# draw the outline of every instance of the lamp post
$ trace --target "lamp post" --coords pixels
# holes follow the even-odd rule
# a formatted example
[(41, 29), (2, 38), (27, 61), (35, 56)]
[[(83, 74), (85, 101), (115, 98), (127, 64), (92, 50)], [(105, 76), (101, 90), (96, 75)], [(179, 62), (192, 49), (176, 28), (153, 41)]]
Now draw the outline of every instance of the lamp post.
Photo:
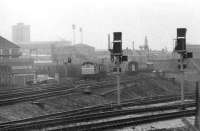
[(76, 40), (75, 35), (75, 31), (76, 27), (74, 23), (72, 26), (73, 34), (73, 46), (75, 44)]
[(83, 30), (80, 26), (79, 32), (80, 30), (80, 43), (83, 44)]

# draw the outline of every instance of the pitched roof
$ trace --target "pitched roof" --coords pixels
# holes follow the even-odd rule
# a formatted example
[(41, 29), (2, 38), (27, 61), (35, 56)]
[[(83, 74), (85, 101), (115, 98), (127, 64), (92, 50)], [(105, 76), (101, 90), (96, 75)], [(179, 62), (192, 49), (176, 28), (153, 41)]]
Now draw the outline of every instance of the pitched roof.
[(3, 48), (21, 48), (19, 46), (2, 37), (1, 35), (0, 37), (0, 46), (1, 50)]

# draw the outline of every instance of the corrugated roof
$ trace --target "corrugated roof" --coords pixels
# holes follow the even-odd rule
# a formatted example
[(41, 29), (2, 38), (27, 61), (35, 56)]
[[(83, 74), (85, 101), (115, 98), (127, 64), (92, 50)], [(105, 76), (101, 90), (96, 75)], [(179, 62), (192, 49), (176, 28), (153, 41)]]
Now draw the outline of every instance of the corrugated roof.
[(2, 37), (1, 35), (0, 37), (0, 46), (1, 50), (3, 48), (21, 48), (19, 46)]

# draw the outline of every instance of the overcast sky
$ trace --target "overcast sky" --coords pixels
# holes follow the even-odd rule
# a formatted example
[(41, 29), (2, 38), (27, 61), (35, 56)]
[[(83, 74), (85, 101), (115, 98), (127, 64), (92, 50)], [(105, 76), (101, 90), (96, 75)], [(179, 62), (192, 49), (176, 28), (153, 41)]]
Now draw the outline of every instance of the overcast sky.
[(98, 49), (107, 49), (107, 34), (117, 31), (121, 31), (123, 34), (123, 48), (127, 47), (131, 48), (132, 47), (131, 43), (134, 39), (136, 48), (144, 44), (144, 39), (146, 34), (149, 41), (150, 48), (155, 49), (159, 49), (167, 47), (168, 49), (172, 48), (172, 39), (176, 37), (176, 27), (185, 27), (188, 29), (187, 34), (187, 42), (195, 44), (200, 44), (200, 4), (199, 0), (0, 0), (0, 34), (10, 40), (11, 40), (11, 26), (19, 22), (22, 22), (31, 26), (31, 40), (34, 41), (59, 40), (63, 38), (67, 40), (72, 40), (72, 24), (75, 24), (77, 28), (76, 35), (76, 41), (79, 42), (80, 38), (79, 27), (82, 27), (84, 32), (84, 42), (90, 45), (94, 46)]

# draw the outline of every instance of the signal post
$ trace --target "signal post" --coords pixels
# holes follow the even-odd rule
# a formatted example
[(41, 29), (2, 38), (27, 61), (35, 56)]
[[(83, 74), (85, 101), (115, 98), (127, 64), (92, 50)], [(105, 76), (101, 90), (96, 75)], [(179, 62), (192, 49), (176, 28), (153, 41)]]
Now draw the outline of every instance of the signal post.
[(178, 68), (180, 69), (181, 79), (180, 85), (181, 91), (181, 102), (183, 106), (184, 103), (184, 69), (185, 69), (187, 65), (184, 62), (184, 60), (188, 58), (192, 58), (192, 52), (187, 52), (186, 49), (186, 33), (187, 29), (185, 28), (177, 28), (177, 36), (175, 46), (175, 50), (174, 48), (175, 52), (178, 52), (176, 53), (180, 54), (180, 56)]
[(186, 30), (187, 32), (186, 28), (177, 28), (177, 36), (175, 48), (175, 51), (180, 54), (180, 64), (178, 65), (180, 69), (181, 77), (180, 87), (181, 89), (181, 103), (184, 104), (184, 75), (183, 60), (184, 60), (183, 56), (186, 51)]
[[(186, 33), (187, 29), (185, 28), (177, 28), (177, 36), (175, 48), (175, 51), (180, 54), (180, 58), (178, 68), (180, 69), (181, 75), (181, 84), (180, 82), (181, 88), (181, 103), (184, 104), (184, 68), (188, 67), (187, 66), (183, 61), (189, 58), (193, 58), (193, 53), (186, 50)], [(186, 126), (191, 128), (193, 130), (191, 131), (196, 131), (200, 129), (200, 109), (199, 88), (199, 84), (200, 83), (196, 82), (196, 108), (195, 123), (195, 127), (188, 121), (186, 119), (182, 119), (183, 122)], [(195, 66), (199, 72), (200, 71), (199, 67), (195, 65)], [(194, 60), (193, 63), (194, 65)], [(184, 110), (184, 107), (183, 108)]]
[(123, 56), (122, 45), (122, 33), (120, 32), (115, 32), (113, 33), (113, 37), (112, 48), (111, 46), (110, 39), (110, 35), (108, 35), (108, 46), (110, 53), (111, 58), (111, 62), (113, 63), (115, 67), (113, 68), (113, 72), (116, 72), (117, 82), (117, 104), (119, 105), (121, 104), (120, 87), (120, 76), (121, 68), (121, 64), (123, 61), (127, 61), (128, 59), (128, 57), (127, 56)]

